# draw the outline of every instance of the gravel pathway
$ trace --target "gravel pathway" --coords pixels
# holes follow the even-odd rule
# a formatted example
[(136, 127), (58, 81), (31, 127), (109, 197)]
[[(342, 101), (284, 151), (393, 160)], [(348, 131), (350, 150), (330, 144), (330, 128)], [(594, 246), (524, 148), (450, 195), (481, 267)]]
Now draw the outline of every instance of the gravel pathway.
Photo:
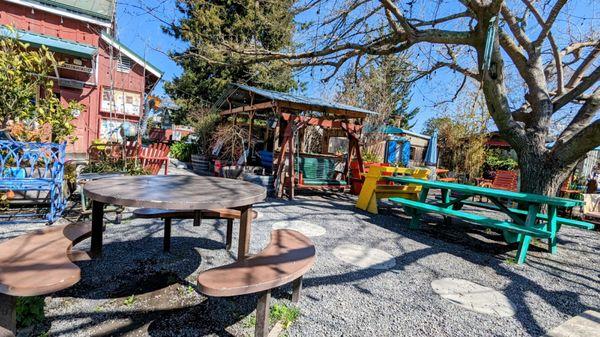
[[(408, 230), (408, 218), (399, 210), (384, 208), (380, 215), (374, 216), (354, 208), (355, 197), (339, 194), (300, 195), (295, 201), (269, 200), (255, 207), (259, 214), (253, 225), (251, 252), (257, 252), (267, 244), (272, 225), (292, 221), (296, 226), (308, 221), (319, 234), (311, 237), (317, 247), (317, 262), (306, 276), (300, 305), (301, 316), (286, 333), (291, 336), (538, 336), (587, 309), (600, 309), (600, 240), (598, 232), (563, 228), (559, 235), (559, 252), (555, 255), (546, 254), (540, 241), (533, 248), (524, 267), (512, 263), (516, 247), (504, 244), (500, 234), (472, 227), (455, 220), (450, 228), (441, 225), (441, 217), (425, 217), (427, 224), (420, 230)], [(200, 271), (234, 261), (237, 239), (234, 229), (234, 246), (230, 252), (224, 249), (225, 222), (205, 220), (201, 227), (193, 227), (190, 220), (173, 222), (172, 254), (162, 254), (162, 221), (132, 219), (128, 212), (120, 225), (108, 223), (105, 235), (104, 255), (100, 260), (81, 262), (83, 280), (72, 288), (46, 297), (45, 322), (19, 334), (37, 336), (46, 330), (50, 336), (250, 336), (254, 332), (250, 320), (256, 301), (255, 295), (235, 298), (208, 299), (195, 291), (194, 279)], [(505, 317), (475, 312), (441, 297), (432, 289), (431, 282), (444, 278), (462, 279), (501, 292), (513, 305), (516, 315)], [(351, 247), (357, 245), (387, 253), (394, 260), (383, 268), (370, 268), (344, 262), (333, 253), (336, 247)], [(0, 225), (0, 240), (37, 228), (40, 224)], [(290, 304), (290, 287), (273, 294), (275, 303)], [(77, 247), (86, 248), (90, 244), (87, 239)]]

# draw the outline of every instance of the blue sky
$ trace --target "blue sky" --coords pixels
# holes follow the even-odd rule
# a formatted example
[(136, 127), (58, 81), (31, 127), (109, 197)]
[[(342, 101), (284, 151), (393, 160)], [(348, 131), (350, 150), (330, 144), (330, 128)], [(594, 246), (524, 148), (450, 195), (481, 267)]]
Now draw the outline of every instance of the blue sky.
[[(169, 50), (183, 50), (186, 46), (181, 42), (163, 33), (161, 29), (162, 21), (170, 22), (180, 16), (175, 7), (175, 0), (119, 0), (117, 10), (118, 37), (121, 41), (151, 62), (165, 73), (164, 80), (169, 80), (181, 73), (181, 69), (166, 55)], [(469, 105), (468, 100), (460, 99), (454, 103), (441, 106), (435, 104), (452, 97), (456, 88), (460, 86), (462, 78), (447, 70), (442, 69), (430, 78), (419, 81), (414, 88), (410, 108), (419, 107), (421, 111), (415, 120), (416, 124), (412, 131), (421, 132), (426, 121), (431, 117), (449, 112), (452, 113), (462, 109)], [(311, 70), (306, 70), (299, 74), (299, 80), (306, 83), (307, 90), (304, 94), (308, 96), (319, 97), (329, 99), (334, 96), (337, 89), (337, 84), (334, 80), (324, 84), (319, 80), (327, 75), (327, 70), (315, 68)], [(596, 26), (600, 23), (600, 4), (592, 0), (579, 0), (567, 5), (568, 10), (574, 15), (575, 19), (586, 17)], [(415, 55), (415, 59), (422, 63), (425, 56), (423, 49), (413, 48)], [(456, 11), (453, 7), (440, 8), (439, 16)], [(164, 91), (161, 82), (154, 93), (161, 95)], [(569, 26), (576, 31), (579, 25), (572, 22)], [(558, 27), (561, 33), (565, 31), (566, 23)], [(516, 97), (524, 97), (518, 91)], [(515, 90), (524, 90), (517, 86)], [(309, 14), (308, 19), (313, 19)]]

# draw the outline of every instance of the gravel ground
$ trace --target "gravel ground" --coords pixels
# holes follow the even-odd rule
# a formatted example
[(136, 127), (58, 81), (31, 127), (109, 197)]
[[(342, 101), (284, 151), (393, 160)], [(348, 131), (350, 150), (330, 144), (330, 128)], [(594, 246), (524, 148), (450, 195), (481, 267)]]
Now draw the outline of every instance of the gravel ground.
[[(324, 227), (327, 234), (312, 238), (317, 248), (317, 262), (306, 276), (300, 305), (301, 317), (285, 332), (291, 336), (538, 336), (585, 310), (600, 308), (600, 240), (598, 232), (563, 228), (559, 235), (559, 252), (555, 256), (546, 253), (541, 242), (531, 249), (526, 265), (518, 266), (511, 262), (517, 247), (505, 245), (499, 233), (474, 228), (456, 220), (451, 227), (444, 227), (440, 217), (426, 217), (422, 230), (408, 230), (409, 219), (399, 210), (384, 208), (377, 217), (354, 209), (355, 197), (339, 194), (300, 195), (295, 201), (269, 200), (255, 207), (259, 215), (253, 226), (251, 252), (257, 252), (268, 243), (272, 224), (281, 221), (301, 220)], [(233, 262), (237, 239), (234, 229), (234, 245), (230, 253), (224, 249), (225, 222), (205, 220), (201, 227), (193, 227), (191, 221), (174, 221), (171, 254), (162, 254), (162, 221), (133, 219), (127, 213), (120, 225), (108, 223), (105, 234), (104, 255), (100, 260), (81, 262), (82, 280), (73, 288), (45, 297), (45, 321), (19, 334), (37, 336), (46, 330), (50, 336), (243, 336), (254, 334), (250, 321), (256, 302), (256, 296), (208, 299), (195, 291), (194, 278), (203, 270)], [(497, 317), (470, 311), (438, 296), (432, 289), (431, 281), (448, 277), (464, 279), (500, 291), (510, 299), (518, 313), (512, 317)], [(387, 270), (361, 268), (340, 261), (331, 252), (340, 244), (356, 244), (385, 251), (393, 256), (396, 266)], [(0, 225), (0, 240), (15, 236), (27, 230), (39, 228), (40, 224)], [(290, 286), (273, 293), (275, 303), (290, 304)], [(87, 239), (76, 247), (84, 249), (90, 244)]]

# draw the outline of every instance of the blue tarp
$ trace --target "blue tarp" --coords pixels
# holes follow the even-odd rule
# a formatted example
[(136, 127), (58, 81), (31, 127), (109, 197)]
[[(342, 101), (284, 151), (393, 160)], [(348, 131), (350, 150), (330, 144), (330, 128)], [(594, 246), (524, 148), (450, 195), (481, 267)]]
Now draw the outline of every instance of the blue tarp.
[(438, 137), (438, 132), (439, 131), (435, 130), (431, 138), (430, 138), (425, 158), (424, 159), (425, 164), (429, 166), (436, 166), (437, 164), (438, 151), (437, 147)]
[(410, 155), (410, 143), (407, 139), (403, 138), (399, 138), (397, 139), (388, 141), (387, 146), (387, 153), (386, 162), (390, 164), (396, 164), (401, 163), (405, 167), (409, 167)]

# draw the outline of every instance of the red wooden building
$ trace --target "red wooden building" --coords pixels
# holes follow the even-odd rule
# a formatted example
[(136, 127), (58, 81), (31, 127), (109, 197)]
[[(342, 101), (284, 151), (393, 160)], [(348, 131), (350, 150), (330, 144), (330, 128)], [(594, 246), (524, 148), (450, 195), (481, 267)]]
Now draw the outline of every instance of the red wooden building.
[(162, 76), (162, 72), (143, 58), (119, 42), (115, 37), (114, 0), (90, 0), (86, 1), (66, 0), (0, 0), (0, 35), (12, 35), (34, 47), (44, 45), (54, 52), (57, 59), (65, 62), (60, 68), (54, 91), (64, 103), (74, 100), (83, 104), (86, 108), (79, 115), (75, 122), (77, 140), (67, 151), (73, 155), (86, 153), (88, 146), (96, 139), (118, 138), (120, 126), (125, 125), (125, 129), (132, 131), (137, 128), (138, 122), (144, 111), (144, 99), (152, 90)]

